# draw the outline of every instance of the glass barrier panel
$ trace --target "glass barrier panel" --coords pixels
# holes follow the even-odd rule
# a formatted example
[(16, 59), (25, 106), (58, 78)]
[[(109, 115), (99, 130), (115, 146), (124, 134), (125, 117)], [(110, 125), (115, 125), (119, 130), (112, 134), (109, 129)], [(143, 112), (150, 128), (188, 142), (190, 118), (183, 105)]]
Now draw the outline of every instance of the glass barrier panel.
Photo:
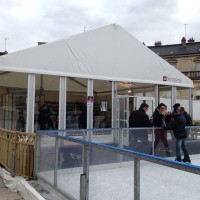
[(54, 184), (54, 177), (55, 159), (55, 143), (56, 139), (57, 138), (44, 135), (40, 135), (39, 149), (39, 156), (37, 165), (38, 167), (38, 176), (40, 177), (52, 185)]
[(166, 157), (175, 157), (175, 147), (176, 143), (175, 138), (173, 132), (174, 131), (169, 130), (165, 130), (162, 128), (157, 128), (155, 129), (154, 130), (154, 144), (153, 146), (154, 150), (154, 154), (155, 156)]
[(152, 137), (153, 129), (145, 129), (139, 128), (141, 129), (135, 128), (137, 129), (130, 128), (132, 129), (124, 129), (122, 142), (123, 146), (123, 148), (127, 149), (144, 153), (149, 154), (151, 154), (150, 153), (152, 149)]
[[(172, 130), (167, 130), (167, 132), (163, 131), (163, 129), (158, 129), (157, 127), (154, 132), (155, 136), (154, 145), (154, 155), (157, 156), (162, 157), (166, 157), (174, 160), (176, 157), (176, 139)], [(186, 140), (186, 147), (190, 155), (191, 158), (192, 156), (200, 153), (199, 147), (200, 143), (200, 127), (192, 126), (190, 127), (186, 127), (186, 129), (188, 136)], [(182, 152), (182, 159), (183, 157), (184, 156)]]
[[(198, 183), (199, 177), (197, 175), (183, 171), (144, 161), (140, 161), (140, 194), (141, 200), (153, 199), (160, 200), (160, 199), (165, 200), (177, 200), (181, 199), (184, 200), (193, 199), (197, 200), (199, 198), (198, 191)], [(102, 199), (107, 200), (113, 199), (115, 200), (119, 200), (123, 199), (130, 200), (134, 199), (134, 161), (129, 158), (126, 158), (126, 156), (122, 156), (121, 162), (109, 162), (111, 163), (105, 162), (105, 157), (106, 153), (104, 153), (104, 160), (100, 156), (98, 165), (94, 165), (90, 166), (89, 199), (93, 199), (98, 200)], [(193, 184), (188, 184), (188, 180), (192, 181)], [(98, 151), (93, 149), (93, 153)], [(96, 156), (99, 157), (98, 153)], [(109, 161), (111, 159), (107, 158)], [(118, 157), (117, 155), (114, 157)]]
[(115, 145), (114, 142), (114, 137), (113, 139), (114, 131), (115, 130), (109, 129), (95, 129), (92, 131), (88, 131), (88, 138), (90, 138), (89, 136), (91, 133), (91, 141), (94, 142), (106, 144), (108, 144), (112, 146)]
[(133, 199), (133, 192), (134, 178), (131, 174), (133, 174), (134, 168), (133, 158), (132, 158), (112, 152), (94, 147), (92, 147), (90, 157), (91, 158), (89, 176), (89, 199), (101, 200), (104, 199), (104, 200)]
[[(123, 199), (130, 200), (134, 199), (134, 159), (130, 154), (123, 155), (118, 152), (113, 152), (113, 147), (114, 145), (118, 147), (122, 144), (120, 138), (116, 136), (116, 142), (104, 144), (108, 147), (98, 147), (88, 143), (89, 149), (89, 199), (100, 200), (98, 199), (110, 200), (112, 199), (119, 200)], [(39, 144), (38, 176), (42, 178), (48, 183), (52, 185), (56, 183), (59, 190), (60, 190), (72, 199), (79, 199), (80, 195), (80, 177), (83, 172), (83, 144), (81, 144), (81, 130), (74, 135), (74, 138), (78, 138), (79, 142), (73, 141), (69, 141), (69, 137), (57, 139), (49, 136), (42, 135)], [(198, 175), (171, 168), (141, 160), (140, 163), (140, 194), (141, 200), (151, 199), (162, 200), (168, 199), (173, 200), (177, 200), (179, 199), (186, 200), (190, 199), (195, 200), (200, 199), (197, 193), (198, 181)], [(188, 136), (186, 144), (192, 161), (191, 167), (194, 165), (200, 166), (199, 148), (200, 136), (200, 127), (187, 127)], [(140, 137), (141, 141), (137, 138), (138, 146), (133, 146), (133, 149), (137, 147), (139, 152), (151, 151), (152, 145), (155, 145), (152, 135), (157, 130), (163, 130), (158, 128), (153, 131), (153, 129), (140, 129), (128, 130), (133, 132), (129, 134), (147, 134), (145, 137), (148, 145), (145, 145)], [(175, 143), (176, 139), (173, 136), (172, 131), (167, 131), (166, 136), (171, 156), (167, 156), (165, 147), (161, 140), (159, 140), (159, 146), (154, 149), (154, 154), (161, 157), (166, 157), (170, 160), (174, 160), (176, 156), (175, 149)], [(112, 130), (102, 131), (100, 134), (97, 130), (93, 130), (93, 133), (104, 138)], [(119, 128), (118, 132), (111, 132), (117, 134), (121, 132)], [(66, 135), (70, 135), (70, 131), (66, 131)], [(128, 146), (124, 146), (121, 147), (132, 149)], [(56, 159), (58, 162), (56, 167), (55, 163)], [(111, 143), (112, 148), (108, 149)], [(192, 184), (188, 184), (189, 179)], [(58, 153), (56, 156), (56, 150), (57, 149)], [(56, 175), (56, 180), (53, 179)], [(58, 148), (55, 147), (57, 143)]]
[[(161, 157), (166, 157), (174, 160), (176, 156), (176, 139), (172, 130), (165, 130), (161, 128), (154, 128), (145, 129), (131, 128), (129, 129), (123, 129), (122, 133), (119, 133), (118, 136), (119, 137), (115, 146), (122, 148), (131, 150), (143, 153), (150, 154)], [(188, 134), (188, 136), (186, 140), (186, 146), (190, 155), (196, 154), (200, 153), (200, 151), (198, 147), (200, 144), (200, 127), (198, 126), (189, 126), (191, 127), (186, 127), (186, 130)]]
[(71, 197), (76, 198), (74, 199), (79, 199), (80, 193), (80, 177), (83, 172), (83, 167), (82, 169), (83, 163), (82, 164), (83, 150), (83, 145), (81, 144), (65, 140), (64, 140), (60, 142), (59, 151), (58, 150), (59, 160), (58, 158), (59, 168), (57, 174), (57, 187), (65, 193)]
[(195, 127), (197, 126), (193, 126), (189, 127), (186, 127), (187, 133), (188, 131), (188, 136), (186, 140), (186, 146), (191, 159), (192, 164), (199, 165), (200, 165), (200, 163), (198, 163), (196, 162), (196, 158), (198, 158), (200, 154), (200, 147), (199, 149), (200, 143), (200, 128), (199, 126)]

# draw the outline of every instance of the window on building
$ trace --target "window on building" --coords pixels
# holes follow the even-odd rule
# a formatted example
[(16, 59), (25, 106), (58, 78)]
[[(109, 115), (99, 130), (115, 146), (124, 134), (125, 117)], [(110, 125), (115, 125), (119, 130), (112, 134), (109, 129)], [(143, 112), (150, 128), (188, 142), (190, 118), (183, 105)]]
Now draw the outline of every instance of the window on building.
[(196, 100), (200, 100), (200, 96), (198, 94), (195, 98)]
[(196, 63), (196, 71), (200, 71), (200, 63)]

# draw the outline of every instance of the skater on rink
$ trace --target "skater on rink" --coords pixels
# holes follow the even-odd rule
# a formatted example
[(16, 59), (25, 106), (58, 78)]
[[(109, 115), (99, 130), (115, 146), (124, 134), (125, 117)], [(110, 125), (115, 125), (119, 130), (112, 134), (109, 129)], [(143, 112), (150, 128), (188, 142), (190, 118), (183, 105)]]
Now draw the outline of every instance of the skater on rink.
[[(185, 127), (186, 122), (185, 118), (181, 112), (180, 111), (180, 105), (181, 104), (177, 103), (173, 106), (172, 118), (170, 123), (169, 126), (163, 126), (164, 128), (169, 130), (173, 130), (174, 135), (176, 139), (176, 158), (175, 160), (179, 162), (186, 162), (191, 163), (190, 157), (185, 144), (187, 136), (187, 133)], [(184, 158), (182, 160), (181, 155), (181, 150), (182, 150), (184, 154)]]

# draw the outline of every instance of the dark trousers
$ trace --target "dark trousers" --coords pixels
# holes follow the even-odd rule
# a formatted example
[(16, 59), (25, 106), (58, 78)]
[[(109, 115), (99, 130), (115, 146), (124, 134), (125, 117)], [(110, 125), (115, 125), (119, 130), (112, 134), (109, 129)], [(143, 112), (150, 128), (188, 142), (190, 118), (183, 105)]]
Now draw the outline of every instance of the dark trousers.
[[(171, 156), (171, 153), (170, 152), (168, 143), (167, 138), (167, 130), (161, 129), (155, 129), (155, 134), (154, 149), (154, 153), (156, 149), (157, 148), (160, 141), (162, 141), (163, 144), (165, 149), (164, 151), (165, 151), (166, 156), (169, 156), (167, 157)], [(153, 154), (153, 150), (151, 148), (150, 154)]]
[(166, 149), (169, 149), (169, 147), (167, 139), (167, 130), (161, 129), (156, 129), (155, 132), (155, 138), (154, 147), (154, 151), (158, 146), (158, 145), (161, 140), (163, 144)]

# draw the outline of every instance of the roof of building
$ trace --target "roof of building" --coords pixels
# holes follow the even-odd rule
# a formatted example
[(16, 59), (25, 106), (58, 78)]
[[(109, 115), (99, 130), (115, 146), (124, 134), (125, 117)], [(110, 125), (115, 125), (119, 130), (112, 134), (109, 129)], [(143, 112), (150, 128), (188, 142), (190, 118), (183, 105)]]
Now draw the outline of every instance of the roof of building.
[(153, 52), (120, 26), (115, 24), (111, 24), (100, 28), (69, 37), (45, 44), (23, 50), (6, 55), (0, 57), (0, 70), (3, 71), (41, 74), (45, 74), (59, 76), (73, 77), (88, 79), (92, 79), (112, 81), (164, 85), (170, 85), (184, 87), (193, 87), (193, 83), (190, 79)]
[(181, 44), (164, 45), (158, 46), (148, 46), (151, 50), (160, 56), (172, 56), (187, 55), (196, 54), (200, 54), (200, 42), (194, 42), (192, 43), (186, 43), (186, 46), (184, 46)]

